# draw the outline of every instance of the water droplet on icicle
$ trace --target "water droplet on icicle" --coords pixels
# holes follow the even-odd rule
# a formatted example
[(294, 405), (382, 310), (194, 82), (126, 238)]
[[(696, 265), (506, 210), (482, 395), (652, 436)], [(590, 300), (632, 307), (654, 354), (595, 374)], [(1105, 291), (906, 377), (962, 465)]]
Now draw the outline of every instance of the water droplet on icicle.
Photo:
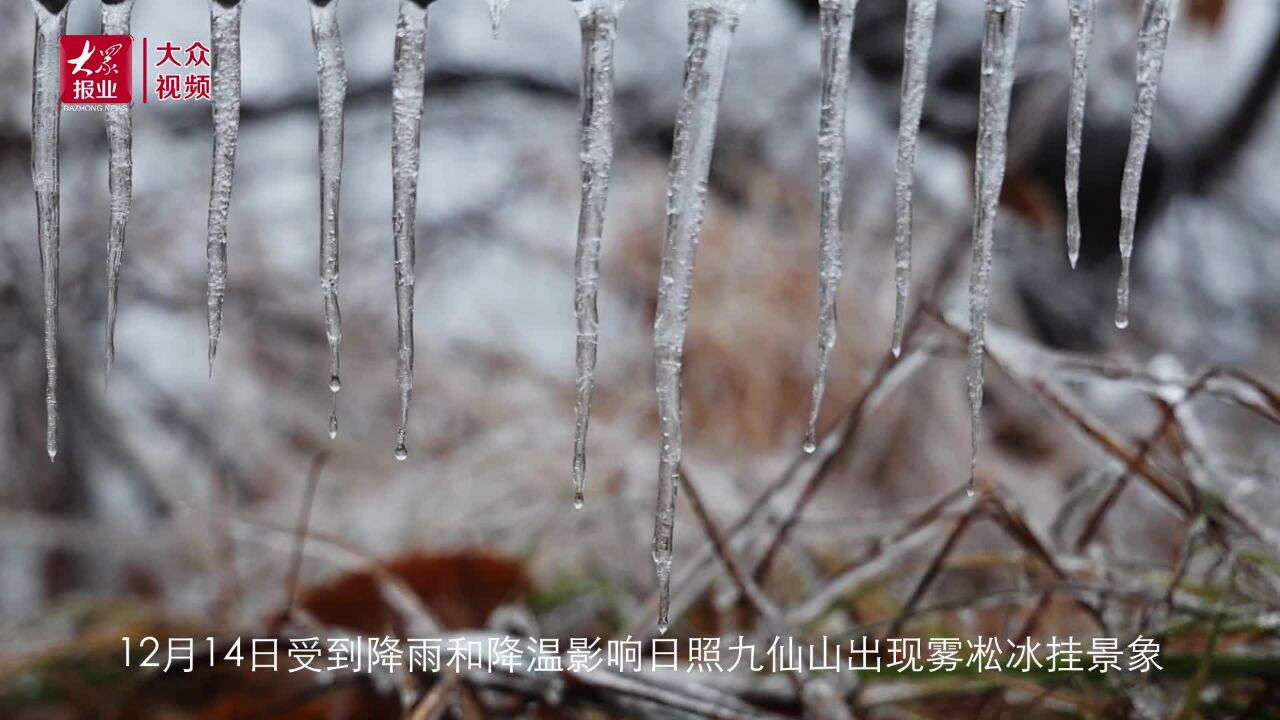
[(1159, 84), (1162, 72), (1169, 31), (1173, 18), (1175, 7), (1173, 0), (1144, 0), (1141, 13), (1137, 55), (1137, 93), (1131, 123), (1131, 135), (1122, 183), (1121, 198), (1121, 228), (1119, 240), (1122, 268), (1117, 294), (1116, 326), (1123, 329), (1129, 325), (1130, 269), (1136, 225), (1140, 187), (1145, 157), (1150, 140)]
[(653, 552), (659, 583), (659, 628), (665, 631), (668, 621), (676, 498), (683, 442), (681, 379), (684, 342), (686, 337), (696, 254), (701, 232), (719, 106), (732, 36), (745, 0), (692, 0), (689, 7), (688, 44), (682, 94), (677, 116), (669, 176), (667, 216), (654, 327), (656, 384), (660, 422), (660, 452)]
[[(338, 20), (338, 0), (313, 0), (311, 7), (312, 34), (316, 58), (319, 105), (320, 228), (320, 272), (324, 306), (325, 332), (330, 354), (330, 391), (337, 394), (341, 389), (340, 371), (341, 315), (338, 297), (339, 271), (339, 232), (340, 200), (344, 147), (344, 112), (347, 84), (344, 48)], [(336, 398), (330, 424), (330, 437), (337, 437)]]
[(855, 0), (821, 0), (820, 5), (820, 106), (818, 140), (820, 220), (819, 225), (819, 289), (818, 352), (813, 381), (806, 444), (812, 444), (826, 387), (831, 355), (837, 342), (837, 294), (842, 274), (843, 246), (841, 223), (845, 168), (845, 123), (850, 64), (850, 46), (854, 20)]
[(992, 252), (1000, 196), (1007, 160), (1007, 137), (1011, 98), (1015, 75), (1015, 60), (1018, 33), (1024, 0), (987, 0), (984, 35), (981, 56), (981, 77), (979, 101), (979, 124), (975, 164), (975, 207), (970, 286), (970, 325), (967, 380), (970, 407), (971, 441), (970, 491), (974, 490), (984, 386), (985, 331), (991, 283)]

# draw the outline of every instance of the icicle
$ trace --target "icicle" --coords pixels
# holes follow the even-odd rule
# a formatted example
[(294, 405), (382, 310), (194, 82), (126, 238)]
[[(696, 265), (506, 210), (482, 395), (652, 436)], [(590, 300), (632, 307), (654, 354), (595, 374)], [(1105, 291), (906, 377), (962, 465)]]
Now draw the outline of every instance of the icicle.
[(657, 504), (653, 551), (660, 587), (659, 631), (666, 632), (669, 613), (669, 591), (678, 476), (682, 453), (681, 371), (696, 253), (702, 225), (707, 184), (714, 143), (717, 116), (731, 40), (746, 0), (691, 0), (689, 12), (688, 45), (682, 96), (678, 113), (669, 176), (667, 219), (654, 328), (656, 381), (660, 432), (660, 453)]
[(807, 454), (816, 450), (816, 426), (825, 390), (831, 354), (837, 339), (836, 299), (842, 272), (843, 240), (841, 230), (841, 215), (844, 181), (845, 122), (849, 73), (850, 46), (857, 0), (822, 0), (820, 4), (821, 66), (821, 90), (818, 147), (820, 186), (819, 309), (818, 353), (812, 389), (811, 411), (802, 447)]
[(499, 37), (500, 27), (503, 15), (511, 0), (487, 0), (493, 38), (496, 39)]
[(1122, 183), (1120, 247), (1122, 269), (1117, 294), (1116, 327), (1125, 328), (1129, 323), (1129, 299), (1130, 267), (1136, 224), (1140, 185), (1146, 152), (1150, 139), (1159, 83), (1162, 72), (1168, 36), (1174, 13), (1174, 0), (1144, 0), (1138, 41), (1137, 64), (1137, 94), (1131, 125), (1131, 136)]
[(311, 0), (312, 33), (316, 54), (319, 100), (320, 226), (320, 273), (325, 309), (325, 328), (330, 354), (330, 391), (335, 394), (329, 427), (331, 439), (337, 435), (337, 394), (341, 388), (339, 353), (341, 338), (341, 316), (338, 298), (339, 268), (339, 213), (343, 158), (344, 126), (344, 108), (347, 86), (344, 51), (337, 15), (338, 0)]
[(413, 324), (415, 279), (415, 226), (420, 147), (420, 132), (424, 101), (427, 5), (430, 0), (401, 0), (397, 22), (393, 79), (393, 133), (392, 156), (393, 178), (393, 226), (395, 259), (398, 353), (397, 380), (400, 398), (400, 418), (395, 456), (398, 461), (407, 459), (406, 433), (413, 382), (414, 348)]
[(1088, 73), (1088, 58), (1093, 35), (1097, 9), (1097, 0), (1070, 0), (1070, 38), (1072, 53), (1072, 65), (1069, 108), (1066, 164), (1067, 230), (1068, 254), (1071, 267), (1075, 268), (1080, 253), (1081, 233), (1079, 213), (1079, 179), (1081, 163), (1083, 126), (1085, 117)]
[(904, 335), (911, 282), (913, 199), (918, 138), (927, 84), (927, 75), (938, 0), (909, 0), (904, 45), (904, 68), (901, 87), (900, 118), (895, 183), (895, 275), (896, 302), (892, 341), (892, 351), (895, 357), (900, 355)]
[(975, 204), (970, 292), (970, 319), (969, 362), (967, 382), (971, 413), (971, 468), (969, 494), (974, 494), (980, 420), (984, 383), (984, 335), (991, 281), (992, 250), (1000, 195), (1006, 166), (1007, 138), (1018, 32), (1024, 0), (987, 0), (984, 37), (982, 45), (979, 123), (975, 165)]
[(58, 448), (58, 399), (57, 395), (58, 349), (60, 209), (59, 143), (60, 129), (59, 79), (60, 75), (60, 39), (66, 32), (68, 0), (33, 0), (36, 22), (32, 106), (32, 175), (36, 198), (39, 244), (43, 280), (46, 376), (46, 450), (51, 460), (56, 456)]
[[(114, 363), (114, 336), (117, 311), (118, 289), (125, 239), (125, 234), (131, 207), (132, 181), (132, 105), (108, 105), (106, 112), (106, 127), (109, 149), (110, 225), (108, 245), (107, 299), (105, 352), (106, 364), (106, 376), (108, 380)], [(132, 0), (104, 0), (102, 8), (102, 33), (109, 35), (130, 35)]]
[(239, 127), (241, 81), (240, 76), (240, 25), (243, 2), (239, 0), (210, 0), (212, 60), (211, 87), (214, 133), (212, 177), (208, 219), (207, 251), (208, 271), (208, 360), (211, 375), (221, 330), (222, 316), (227, 278), (227, 226), (234, 174)]
[(613, 54), (618, 14), (623, 0), (573, 0), (580, 17), (582, 44), (580, 155), (582, 190), (575, 259), (575, 314), (577, 326), (576, 363), (575, 436), (572, 470), (575, 507), (581, 507), (584, 501), (586, 446), (592, 399), (597, 352), (598, 323), (597, 302), (600, 250), (613, 154), (613, 111), (614, 77)]

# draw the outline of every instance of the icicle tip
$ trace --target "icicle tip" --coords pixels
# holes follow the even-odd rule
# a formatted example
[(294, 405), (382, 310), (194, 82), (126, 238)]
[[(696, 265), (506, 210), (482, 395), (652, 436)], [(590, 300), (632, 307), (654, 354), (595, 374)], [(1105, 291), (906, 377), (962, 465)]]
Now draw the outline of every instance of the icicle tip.
[(500, 28), (503, 14), (510, 0), (489, 0), (489, 17), (491, 26), (492, 38), (498, 41), (500, 34)]
[(817, 448), (816, 437), (814, 432), (811, 430), (806, 433), (801, 445), (802, 449), (805, 454), (813, 454)]

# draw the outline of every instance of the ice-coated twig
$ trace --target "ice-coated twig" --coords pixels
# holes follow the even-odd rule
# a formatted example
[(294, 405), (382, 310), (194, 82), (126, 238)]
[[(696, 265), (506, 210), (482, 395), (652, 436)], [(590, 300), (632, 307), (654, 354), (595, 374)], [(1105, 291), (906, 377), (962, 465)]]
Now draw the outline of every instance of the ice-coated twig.
[(1172, 0), (1144, 0), (1141, 15), (1137, 55), (1137, 94), (1131, 122), (1131, 135), (1122, 182), (1121, 199), (1121, 226), (1119, 243), (1122, 265), (1121, 275), (1117, 292), (1116, 326), (1124, 329), (1129, 323), (1130, 268), (1136, 225), (1140, 187), (1146, 152), (1150, 141), (1154, 113), (1169, 31), (1174, 16), (1175, 4)]
[[(105, 353), (105, 374), (109, 380), (115, 357), (114, 339), (117, 311), (118, 289), (127, 227), (131, 206), (132, 184), (132, 106), (127, 104), (107, 105), (106, 124), (109, 153), (110, 226), (108, 244), (107, 291)], [(133, 0), (104, 0), (102, 8), (102, 33), (108, 35), (130, 35)]]
[(816, 448), (816, 426), (826, 386), (830, 358), (837, 339), (837, 315), (836, 302), (843, 264), (843, 242), (841, 223), (845, 165), (845, 122), (850, 65), (850, 47), (857, 0), (821, 0), (820, 5), (820, 103), (818, 145), (820, 184), (819, 308), (818, 329), (818, 352), (812, 388), (811, 409), (802, 447), (809, 454)]
[(227, 228), (233, 182), (239, 130), (241, 77), (240, 34), (243, 0), (210, 0), (212, 57), (211, 90), (214, 133), (211, 191), (208, 216), (207, 252), (208, 272), (208, 362), (211, 375), (220, 337), (227, 280)]
[(659, 581), (659, 630), (667, 629), (676, 499), (683, 438), (681, 392), (682, 360), (688, 320), (696, 253), (701, 231), (718, 112), (731, 41), (746, 0), (691, 0), (689, 9), (688, 44), (682, 95), (677, 118), (669, 176), (666, 229), (662, 257), (654, 328), (656, 381), (660, 437), (660, 450), (653, 555)]
[(424, 108), (427, 6), (431, 0), (400, 0), (396, 32), (393, 89), (392, 169), (393, 173), (393, 223), (398, 354), (397, 381), (400, 399), (400, 412), (395, 457), (402, 461), (408, 458), (406, 434), (413, 383), (414, 352), (415, 228), (417, 194), (419, 175), (421, 120)]
[(36, 21), (32, 101), (32, 175), (36, 198), (39, 246), (41, 262), (44, 300), (44, 346), (46, 369), (46, 450), (52, 461), (58, 450), (58, 398), (57, 394), (58, 352), (60, 205), (59, 145), (61, 108), (59, 103), (60, 39), (66, 32), (68, 0), (33, 0)]
[(892, 339), (892, 352), (898, 356), (901, 352), (911, 285), (913, 203), (917, 149), (927, 83), (928, 69), (938, 0), (908, 0), (906, 30), (904, 42), (904, 67), (902, 80), (895, 180), (895, 236), (894, 247), (896, 303)]
[(1082, 150), (1082, 139), (1086, 105), (1088, 74), (1088, 62), (1097, 10), (1097, 0), (1070, 0), (1070, 41), (1072, 53), (1072, 64), (1069, 103), (1065, 185), (1067, 206), (1067, 232), (1068, 256), (1072, 269), (1076, 266), (1080, 252), (1081, 230), (1079, 211), (1079, 186)]
[(984, 384), (984, 336), (991, 282), (992, 251), (1000, 196), (1006, 166), (1007, 138), (1012, 91), (1014, 83), (1017, 40), (1024, 0), (987, 0), (984, 36), (982, 46), (979, 121), (975, 166), (975, 200), (970, 287), (970, 325), (967, 382), (971, 417), (971, 458), (969, 492), (973, 493), (975, 488), (977, 457)]
[(341, 388), (339, 349), (341, 341), (341, 316), (338, 298), (339, 268), (339, 213), (344, 147), (344, 108), (347, 86), (344, 49), (337, 16), (338, 0), (311, 0), (312, 34), (316, 52), (319, 104), (320, 227), (320, 273), (325, 315), (325, 331), (330, 353), (330, 369), (329, 390), (335, 394), (329, 424), (330, 438), (337, 437), (337, 394)]
[(614, 47), (618, 15), (623, 0), (572, 0), (579, 15), (582, 37), (580, 156), (582, 189), (574, 268), (575, 280), (574, 308), (577, 327), (576, 353), (575, 434), (572, 475), (575, 507), (581, 507), (584, 501), (587, 438), (593, 393), (598, 339), (597, 299), (600, 252), (613, 155)]

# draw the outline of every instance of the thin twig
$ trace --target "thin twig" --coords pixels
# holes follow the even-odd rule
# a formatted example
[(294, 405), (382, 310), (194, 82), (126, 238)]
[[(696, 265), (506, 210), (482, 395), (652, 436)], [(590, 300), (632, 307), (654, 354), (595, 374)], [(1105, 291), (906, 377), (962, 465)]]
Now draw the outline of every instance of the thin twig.
[[(1124, 471), (1090, 515), (1081, 534), (1076, 543), (1076, 548), (1079, 552), (1093, 539), (1100, 527), (1103, 519), (1113, 506), (1132, 475), (1136, 464), (1145, 463), (1159, 439), (1165, 436), (1175, 421), (1177, 404), (1157, 399), (1161, 414), (1156, 429), (1141, 442), (1132, 463), (1127, 464)], [(1193, 398), (1205, 388), (1214, 370), (1200, 375), (1186, 390), (1179, 403), (1186, 402)]]
[[(787, 634), (777, 607), (767, 596), (751, 576), (746, 573), (708, 512), (695, 485), (686, 470), (682, 466), (680, 473), (683, 489), (687, 492), (692, 509), (702, 524), (720, 561), (742, 594), (765, 623), (769, 633), (779, 637)], [(805, 670), (801, 668), (796, 672), (784, 673), (799, 695), (803, 696)]]
[[(1025, 597), (1041, 594), (1094, 594), (1099, 596), (1134, 602), (1164, 603), (1163, 592), (1153, 593), (1078, 582), (1061, 582), (1023, 587), (1012, 587), (990, 590), (924, 607), (917, 607), (900, 620), (904, 621), (924, 615), (977, 607), (986, 601), (999, 600), (1003, 603), (1019, 602)], [(896, 615), (862, 623), (847, 630), (843, 636), (845, 640), (855, 640), (863, 638), (870, 632), (899, 621), (901, 616)], [(1213, 609), (1184, 601), (1176, 601), (1175, 610), (1200, 618), (1211, 618), (1216, 613)]]
[(983, 504), (976, 504), (958, 519), (942, 545), (932, 559), (887, 632), (886, 637), (897, 637), (902, 625), (914, 612), (916, 607), (941, 570), (943, 564), (970, 525), (982, 512)]
[(312, 508), (319, 479), (329, 457), (328, 451), (320, 451), (313, 459), (307, 476), (303, 498), (294, 534), (294, 547), (291, 555), (289, 569), (286, 577), (284, 610), (281, 616), (281, 623), (289, 618), (294, 606), (303, 558)]
[[(1148, 462), (1141, 459), (1137, 453), (1129, 450), (1071, 404), (1039, 378), (1028, 377), (1014, 370), (1010, 364), (1004, 361), (999, 351), (989, 345), (986, 357), (991, 364), (1016, 383), (1030, 390), (1050, 405), (1103, 451), (1123, 462), (1170, 503), (1180, 510), (1185, 517), (1195, 513), (1192, 504), (1173, 490), (1166, 479)], [(954, 324), (934, 308), (930, 307), (927, 312), (946, 329), (961, 339), (967, 339), (969, 332)]]
[[(886, 352), (872, 379), (848, 411), (847, 420), (837, 442), (836, 449), (822, 458), (819, 466), (802, 489), (798, 498), (781, 524), (767, 548), (754, 567), (752, 577), (758, 582), (763, 581), (777, 553), (798, 521), (803, 511), (829, 476), (843, 450), (850, 448), (853, 444), (863, 421), (868, 401), (902, 359)], [(911, 318), (903, 336), (910, 341), (920, 324), (920, 313), (914, 313)]]
[(703, 526), (718, 558), (744, 597), (749, 601), (753, 608), (767, 623), (780, 629), (781, 619), (777, 606), (770, 600), (759, 585), (745, 570), (711, 517), (702, 501), (700, 494), (687, 471), (682, 466), (681, 471), (682, 488), (688, 493), (691, 507)]
[[(1020, 514), (1016, 512), (1002, 496), (999, 485), (992, 483), (989, 497), (996, 512), (993, 519), (1000, 525), (1011, 538), (1026, 548), (1041, 561), (1058, 580), (1066, 581), (1070, 578), (1055, 560), (1045, 543), (1037, 536), (1035, 532)], [(1077, 597), (1076, 602), (1104, 633), (1110, 631), (1101, 612), (1093, 605)]]
[(904, 523), (899, 529), (880, 538), (858, 557), (850, 561), (833, 575), (825, 584), (790, 609), (787, 614), (788, 621), (795, 624), (806, 624), (833, 603), (838, 596), (857, 583), (870, 578), (875, 570), (914, 547), (916, 538), (927, 539), (926, 531), (948, 516), (948, 509), (958, 502), (966, 500), (964, 487), (958, 487), (952, 491), (945, 494), (918, 514)]

